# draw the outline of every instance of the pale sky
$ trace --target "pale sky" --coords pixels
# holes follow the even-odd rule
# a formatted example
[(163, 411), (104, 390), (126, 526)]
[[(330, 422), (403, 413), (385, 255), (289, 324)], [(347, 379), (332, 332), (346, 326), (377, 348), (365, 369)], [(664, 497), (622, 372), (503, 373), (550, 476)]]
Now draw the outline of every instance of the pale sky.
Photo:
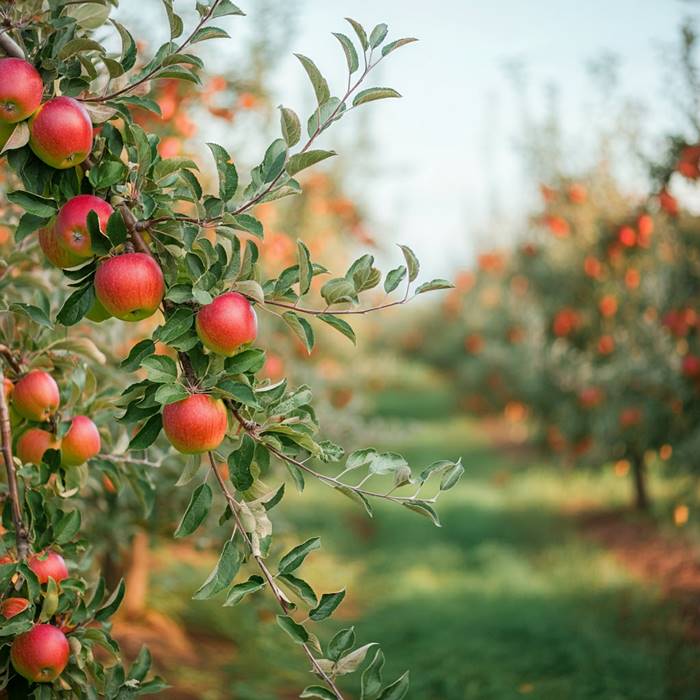
[[(401, 49), (384, 62), (375, 84), (393, 86), (405, 97), (367, 105), (373, 148), (365, 164), (353, 163), (351, 188), (367, 203), (376, 236), (385, 243), (406, 242), (418, 252), (428, 275), (450, 277), (456, 267), (466, 264), (476, 249), (508, 238), (533, 195), (531, 178), (526, 177), (515, 143), (523, 113), (504, 66), (515, 61), (526, 68), (529, 104), (534, 113), (542, 112), (546, 85), (558, 87), (559, 109), (578, 163), (585, 163), (590, 151), (591, 123), (602, 116), (593, 109), (597, 94), (586, 67), (589, 62), (612, 52), (620, 58), (620, 92), (643, 103), (646, 130), (659, 135), (676, 118), (663, 86), (668, 66), (664, 66), (665, 49), (676, 42), (683, 18), (698, 15), (698, 4), (685, 0), (482, 0), (435, 0), (429, 3), (400, 0), (298, 0), (297, 32), (289, 49), (313, 57), (338, 93), (343, 87), (344, 57), (331, 31), (352, 32), (342, 17), (349, 15), (370, 28), (378, 21), (388, 22), (391, 37), (417, 36), (421, 42)], [(311, 92), (299, 63), (292, 57), (283, 61), (275, 78), (275, 100), (306, 112), (311, 106)], [(249, 17), (226, 20), (235, 41), (218, 41), (210, 56), (217, 61), (236, 60), (236, 36), (244, 36), (260, 4), (253, 0), (238, 1)], [(325, 138), (329, 147), (337, 146), (341, 157), (353, 158), (342, 146), (357, 130), (358, 109)], [(138, 0), (122, 0), (122, 11), (130, 15)], [(494, 205), (501, 216), (492, 227)], [(188, 6), (189, 0), (175, 2), (180, 10)]]

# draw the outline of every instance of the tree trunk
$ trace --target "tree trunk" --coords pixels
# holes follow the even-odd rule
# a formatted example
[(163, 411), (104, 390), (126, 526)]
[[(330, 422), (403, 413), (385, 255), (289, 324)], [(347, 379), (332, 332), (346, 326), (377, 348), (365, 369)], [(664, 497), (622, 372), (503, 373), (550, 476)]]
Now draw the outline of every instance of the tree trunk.
[(126, 575), (126, 591), (124, 601), (124, 610), (128, 618), (139, 618), (145, 609), (149, 582), (149, 536), (145, 530), (137, 530), (133, 537), (131, 547), (131, 560)]
[(649, 510), (650, 505), (650, 501), (648, 493), (647, 484), (646, 466), (642, 457), (638, 455), (633, 455), (630, 460), (631, 463), (634, 491), (635, 508), (640, 511), (645, 512)]

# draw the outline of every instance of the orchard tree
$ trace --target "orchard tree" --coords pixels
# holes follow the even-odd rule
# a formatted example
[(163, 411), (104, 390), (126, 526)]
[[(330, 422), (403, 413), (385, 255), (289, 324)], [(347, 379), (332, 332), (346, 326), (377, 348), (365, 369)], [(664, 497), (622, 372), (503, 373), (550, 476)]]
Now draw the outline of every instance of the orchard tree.
[[(404, 262), (383, 276), (369, 254), (358, 258), (342, 276), (331, 276), (299, 240), (295, 262), (269, 277), (256, 241), (265, 235), (255, 207), (300, 192), (297, 174), (336, 154), (317, 147), (318, 138), (347, 113), (372, 101), (400, 96), (394, 89), (365, 84), (375, 66), (412, 39), (387, 40), (387, 26), (381, 23), (368, 32), (355, 20), (348, 20), (354, 37), (335, 33), (347, 61), (347, 84), (337, 98), (311, 58), (297, 55), (316, 96), (316, 106), (304, 125), (292, 108), (280, 107), (280, 133), (243, 182), (229, 153), (220, 144), (208, 144), (219, 176), (216, 192), (206, 193), (195, 162), (183, 157), (164, 157), (156, 134), (147, 132), (133, 117), (134, 110), (160, 112), (150, 90), (162, 80), (198, 83), (203, 60), (192, 51), (196, 44), (229, 36), (219, 25), (244, 12), (228, 0), (196, 3), (197, 19), (191, 30), (164, 0), (170, 39), (150, 57), (142, 57), (129, 30), (110, 17), (111, 2), (27, 1), (8, 4), (1, 11), (0, 120), (8, 186), (6, 220), (15, 230), (15, 244), (3, 262), (0, 417), (6, 485), (2, 565), (2, 683), (10, 697), (127, 697), (150, 694), (167, 687), (158, 677), (147, 680), (151, 659), (144, 649), (130, 668), (124, 668), (108, 622), (125, 594), (121, 581), (108, 596), (103, 578), (95, 582), (90, 542), (81, 537), (81, 519), (92, 517), (83, 496), (100, 474), (115, 488), (122, 476), (139, 498), (153, 498), (148, 471), (174, 450), (181, 455), (178, 485), (191, 490), (174, 537), (187, 537), (213, 518), (228, 529), (216, 567), (193, 596), (195, 600), (221, 595), (230, 607), (252, 594), (267, 592), (279, 607), (278, 625), (301, 650), (317, 679), (300, 696), (343, 699), (339, 678), (362, 667), (362, 698), (402, 698), (408, 690), (408, 674), (387, 683), (382, 679), (383, 653), (375, 643), (356, 644), (354, 628), (343, 629), (323, 643), (314, 625), (330, 617), (343, 600), (345, 590), (318, 593), (299, 574), (305, 558), (321, 545), (317, 536), (280, 553), (273, 540), (271, 512), (285, 496), (285, 473), (300, 492), (308, 477), (357, 502), (371, 515), (373, 500), (388, 501), (439, 522), (434, 506), (441, 492), (454, 486), (464, 470), (459, 462), (437, 461), (415, 475), (402, 456), (366, 448), (345, 456), (342, 447), (320, 438), (310, 389), (260, 379), (266, 351), (255, 346), (259, 309), (275, 313), (309, 352), (314, 344), (314, 322), (326, 324), (354, 342), (351, 316), (406, 303), (417, 294), (451, 286), (441, 279), (415, 286), (420, 267), (411, 249), (401, 246)], [(117, 373), (90, 337), (71, 329), (81, 323), (134, 323), (159, 314), (151, 336), (138, 342), (121, 362), (121, 371), (145, 374), (117, 395)], [(119, 38), (121, 50), (111, 54), (98, 40), (110, 31)], [(365, 297), (383, 281), (384, 299), (366, 304)], [(255, 570), (245, 580), (239, 573), (244, 567)], [(322, 301), (305, 301), (317, 291)]]

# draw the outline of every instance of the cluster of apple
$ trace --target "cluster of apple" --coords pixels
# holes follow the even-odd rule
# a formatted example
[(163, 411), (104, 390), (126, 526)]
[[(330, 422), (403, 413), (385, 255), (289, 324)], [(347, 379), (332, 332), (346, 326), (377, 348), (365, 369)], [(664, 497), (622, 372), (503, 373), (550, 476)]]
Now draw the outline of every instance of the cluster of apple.
[(29, 145), (37, 157), (55, 169), (67, 169), (84, 161), (91, 151), (93, 139), (93, 125), (87, 110), (75, 99), (65, 96), (53, 97), (42, 104), (44, 88), (42, 77), (33, 65), (20, 58), (9, 57), (0, 59), (0, 142), (3, 146), (19, 123), (29, 119)]
[[(73, 416), (68, 431), (61, 439), (55, 433), (37, 426), (31, 426), (22, 432), (16, 443), (16, 454), (23, 463), (40, 464), (44, 453), (50, 449), (60, 450), (62, 467), (74, 467), (84, 463), (98, 454), (101, 447), (101, 441), (98, 429), (92, 420), (85, 415)], [(5, 394), (15, 415), (33, 423), (43, 423), (52, 422), (60, 402), (59, 388), (51, 375), (44, 370), (34, 370), (21, 377), (14, 385), (7, 378), (5, 382)]]
[[(69, 660), (70, 646), (66, 633), (73, 628), (66, 622), (60, 624), (40, 623), (33, 625), (31, 629), (16, 636), (11, 645), (10, 659), (15, 670), (27, 680), (41, 683), (53, 681), (62, 673)], [(58, 584), (69, 576), (66, 563), (62, 556), (56, 552), (50, 550), (45, 552), (31, 555), (27, 561), (28, 566), (36, 576), (41, 586), (47, 584), (51, 578)], [(31, 603), (26, 597), (7, 597), (0, 604), (0, 614), (6, 619), (10, 619), (22, 613), (30, 607)], [(7, 555), (0, 559), (0, 564), (10, 564), (15, 562), (11, 556)]]

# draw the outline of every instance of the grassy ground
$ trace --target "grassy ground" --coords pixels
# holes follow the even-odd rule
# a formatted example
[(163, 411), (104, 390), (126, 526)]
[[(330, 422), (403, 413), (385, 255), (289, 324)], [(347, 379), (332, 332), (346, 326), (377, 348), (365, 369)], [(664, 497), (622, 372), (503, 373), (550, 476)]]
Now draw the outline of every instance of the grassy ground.
[[(585, 501), (617, 506), (628, 499), (627, 484), (613, 476), (568, 475), (531, 457), (523, 459), (496, 451), (479, 425), (460, 418), (443, 421), (422, 420), (398, 431), (387, 430), (384, 447), (400, 450), (419, 468), (439, 456), (463, 457), (467, 472), (461, 485), (441, 500), (442, 529), (403, 509), (379, 508), (374, 521), (367, 521), (354, 505), (321, 488), (311, 487), (303, 497), (292, 497), (284, 506), (289, 530), (323, 535), (323, 550), (309, 559), (304, 574), (322, 590), (333, 590), (347, 582), (350, 590), (340, 614), (357, 625), (358, 641), (378, 640), (386, 651), (389, 676), (411, 668), (412, 688), (408, 697), (417, 700), (508, 700), (522, 697), (544, 700), (696, 700), (700, 695), (700, 668), (697, 650), (682, 643), (675, 612), (651, 586), (634, 581), (610, 555), (582, 537), (568, 511), (571, 505)], [(277, 699), (295, 697), (307, 678), (295, 671), (279, 672), (280, 667), (302, 665), (302, 659), (276, 628), (263, 599), (252, 606), (221, 610), (216, 603), (191, 605), (187, 598), (202, 572), (192, 571), (192, 580), (165, 576), (154, 593), (152, 604), (183, 620), (189, 628), (235, 640), (239, 648), (217, 690), (202, 691), (201, 698)]]

